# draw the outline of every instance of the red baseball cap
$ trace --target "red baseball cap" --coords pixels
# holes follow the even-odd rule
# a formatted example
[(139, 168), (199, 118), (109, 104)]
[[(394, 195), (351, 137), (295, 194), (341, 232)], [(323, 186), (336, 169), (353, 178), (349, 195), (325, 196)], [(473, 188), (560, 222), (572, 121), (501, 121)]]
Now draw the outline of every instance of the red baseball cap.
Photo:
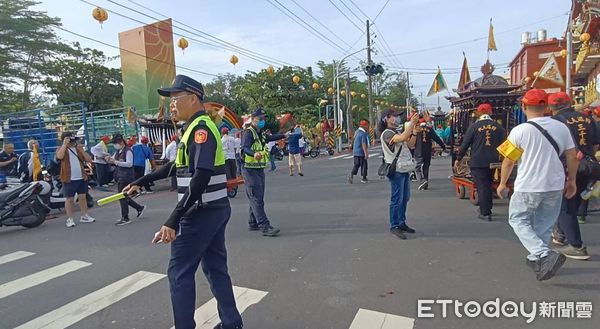
[(523, 104), (533, 106), (545, 105), (548, 104), (548, 96), (546, 92), (544, 90), (540, 89), (532, 89), (528, 91), (527, 91), (525, 95), (523, 96), (522, 101)]
[(360, 120), (359, 125), (359, 126), (365, 128), (366, 126), (367, 128), (369, 124), (367, 120)]
[(223, 127), (221, 130), (221, 134), (228, 134), (229, 130), (227, 127)]
[(484, 104), (480, 104), (477, 109), (477, 113), (483, 114), (487, 114), (489, 115), (493, 113), (493, 110), (491, 105), (487, 103), (482, 103)]
[(111, 141), (111, 137), (107, 135), (105, 135), (100, 138), (103, 142), (107, 144)]
[(548, 97), (548, 105), (562, 105), (569, 104), (571, 103), (571, 99), (569, 95), (565, 92), (559, 92), (551, 94)]

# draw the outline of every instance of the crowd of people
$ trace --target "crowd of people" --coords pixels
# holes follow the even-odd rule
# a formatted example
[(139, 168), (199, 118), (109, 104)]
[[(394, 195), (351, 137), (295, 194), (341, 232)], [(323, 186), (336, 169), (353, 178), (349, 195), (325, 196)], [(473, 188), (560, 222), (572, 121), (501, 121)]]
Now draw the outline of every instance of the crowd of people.
[[(243, 176), (249, 207), (248, 228), (270, 238), (280, 234), (280, 229), (273, 226), (265, 210), (265, 169), (276, 170), (273, 149), (278, 141), (287, 140), (289, 153), (289, 176), (302, 175), (303, 130), (295, 124), (284, 134), (265, 133), (265, 111), (259, 106), (251, 115), (251, 120), (242, 133), (231, 136), (228, 128), (218, 129), (203, 104), (204, 91), (201, 84), (187, 76), (177, 76), (171, 88), (159, 89), (161, 95), (171, 97), (172, 118), (186, 122), (182, 134), (172, 136), (163, 156), (164, 165), (157, 166), (147, 138), (125, 140), (123, 135), (104, 136), (87, 153), (81, 140), (71, 132), (63, 132), (55, 157), (60, 167), (60, 179), (66, 199), (67, 227), (75, 227), (74, 204), (77, 197), (81, 213), (79, 223), (93, 223), (96, 219), (89, 215), (86, 200), (89, 176), (88, 164), (94, 163), (98, 188), (108, 188), (114, 179), (117, 190), (128, 194), (120, 202), (121, 216), (115, 224), (119, 226), (130, 224), (129, 207), (134, 208), (136, 217), (141, 217), (146, 208), (131, 197), (143, 189), (151, 194), (154, 181), (171, 177), (171, 191), (177, 191), (178, 201), (172, 213), (154, 237), (153, 242), (172, 243), (169, 277), (176, 326), (193, 327), (195, 272), (201, 262), (219, 306), (222, 324), (215, 328), (241, 328), (241, 318), (236, 308), (227, 267), (224, 233), (231, 211), (226, 192), (227, 181)], [(585, 211), (584, 195), (600, 177), (600, 164), (594, 159), (600, 142), (600, 133), (594, 120), (571, 107), (571, 100), (566, 93), (546, 94), (543, 90), (531, 89), (522, 97), (522, 107), (528, 121), (513, 128), (507, 136), (505, 129), (492, 118), (494, 110), (490, 104), (481, 104), (475, 111), (476, 118), (454, 149), (455, 169), (466, 158), (479, 198), (478, 219), (492, 221), (494, 193), (500, 198), (510, 198), (508, 221), (527, 252), (526, 263), (540, 281), (552, 278), (568, 257), (581, 260), (589, 259), (577, 218)], [(443, 150), (447, 149), (448, 137), (442, 127), (435, 128), (416, 112), (409, 116), (389, 108), (382, 113), (377, 125), (384, 158), (377, 174), (388, 179), (390, 185), (389, 230), (396, 237), (403, 240), (417, 231), (407, 224), (407, 210), (411, 195), (411, 175), (418, 177), (418, 190), (427, 190), (434, 142)], [(346, 178), (349, 184), (360, 171), (361, 183), (368, 183), (369, 138), (369, 121), (361, 120), (352, 140), (353, 168)], [(29, 151), (18, 157), (11, 144), (5, 144), (0, 156), (0, 175), (18, 175), (31, 178), (33, 155), (37, 141), (28, 142)], [(500, 178), (495, 180), (492, 165), (501, 162)], [(109, 152), (110, 144), (115, 151)]]

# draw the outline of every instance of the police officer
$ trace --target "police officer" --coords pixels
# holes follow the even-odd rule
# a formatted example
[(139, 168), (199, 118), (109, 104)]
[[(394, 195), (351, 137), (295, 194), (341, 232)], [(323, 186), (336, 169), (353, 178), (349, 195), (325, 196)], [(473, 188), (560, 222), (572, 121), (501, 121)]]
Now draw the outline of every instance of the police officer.
[(218, 129), (205, 110), (203, 103), (204, 91), (200, 83), (186, 76), (177, 75), (171, 88), (162, 88), (158, 90), (160, 95), (171, 98), (172, 118), (176, 121), (186, 121), (182, 138), (178, 148), (176, 160), (137, 180), (123, 190), (131, 194), (139, 192), (139, 187), (158, 179), (164, 179), (176, 173), (178, 184), (178, 203), (170, 216), (154, 237), (153, 243), (172, 243), (168, 273), (176, 329), (192, 329), (196, 327), (194, 319), (195, 305), (195, 273), (200, 263), (216, 299), (221, 323), (214, 329), (234, 329), (242, 328), (242, 319), (236, 307), (231, 280), (227, 268), (227, 253), (225, 243), (225, 230), (231, 214), (231, 210), (226, 191), (225, 160)]
[[(586, 215), (587, 209), (586, 205), (582, 206), (584, 202), (580, 196), (581, 192), (585, 190), (591, 179), (580, 172), (576, 178), (577, 192), (573, 198), (569, 199), (563, 197), (561, 211), (559, 215), (557, 223), (552, 234), (554, 244), (560, 246), (554, 250), (570, 258), (582, 260), (586, 260), (590, 257), (587, 252), (587, 248), (583, 245), (580, 228), (577, 219), (578, 215)], [(571, 100), (568, 94), (564, 92), (560, 92), (549, 95), (548, 100), (548, 105), (552, 112), (553, 118), (566, 124), (571, 133), (579, 151), (581, 152), (580, 156), (594, 157), (599, 142), (595, 124), (593, 120), (587, 116), (574, 110), (571, 106)], [(579, 213), (581, 208), (583, 208), (583, 213)]]
[(496, 149), (505, 140), (505, 130), (489, 116), (493, 113), (492, 105), (485, 103), (478, 106), (476, 113), (479, 115), (479, 119), (474, 123), (470, 125), (465, 134), (457, 156), (456, 165), (465, 155), (470, 146), (471, 150), (470, 157), (470, 166), (471, 174), (476, 184), (479, 202), (479, 219), (492, 221), (493, 194), (492, 186), (493, 182), (493, 171), (490, 167), (491, 163), (500, 163), (499, 154)]
[(286, 135), (272, 135), (266, 136), (263, 131), (266, 115), (263, 109), (259, 106), (252, 114), (252, 120), (250, 125), (243, 133), (241, 149), (242, 157), (242, 173), (246, 187), (246, 191), (249, 201), (249, 230), (254, 231), (261, 231), (264, 236), (273, 237), (279, 234), (280, 230), (271, 226), (264, 209), (265, 176), (264, 171), (269, 160), (269, 152), (266, 145), (268, 142), (283, 139)]

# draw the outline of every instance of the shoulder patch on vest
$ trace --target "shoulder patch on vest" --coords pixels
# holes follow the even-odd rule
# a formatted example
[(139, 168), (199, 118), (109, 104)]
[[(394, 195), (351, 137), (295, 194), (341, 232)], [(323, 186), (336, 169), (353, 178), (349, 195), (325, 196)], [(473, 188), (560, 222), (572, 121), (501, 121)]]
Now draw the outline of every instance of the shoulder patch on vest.
[(201, 144), (206, 142), (208, 137), (208, 132), (204, 129), (199, 129), (195, 132), (194, 139), (195, 143)]

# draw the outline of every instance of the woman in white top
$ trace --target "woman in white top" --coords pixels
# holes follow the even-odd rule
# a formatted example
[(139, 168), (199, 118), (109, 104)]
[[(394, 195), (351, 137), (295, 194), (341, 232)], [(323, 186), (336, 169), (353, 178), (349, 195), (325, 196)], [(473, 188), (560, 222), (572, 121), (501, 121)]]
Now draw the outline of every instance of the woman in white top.
[(389, 209), (390, 217), (390, 232), (400, 239), (406, 239), (405, 233), (415, 233), (415, 230), (409, 227), (406, 223), (406, 214), (407, 206), (410, 196), (410, 183), (409, 172), (414, 170), (414, 161), (410, 152), (410, 148), (415, 146), (416, 139), (413, 130), (418, 121), (418, 115), (413, 115), (409, 123), (405, 127), (403, 133), (397, 133), (396, 129), (400, 126), (400, 118), (395, 116), (398, 114), (393, 109), (388, 109), (383, 114), (378, 126), (381, 136), (382, 147), (385, 163), (392, 164), (394, 160), (398, 155), (396, 171), (392, 177), (387, 177), (391, 185), (391, 196)]

